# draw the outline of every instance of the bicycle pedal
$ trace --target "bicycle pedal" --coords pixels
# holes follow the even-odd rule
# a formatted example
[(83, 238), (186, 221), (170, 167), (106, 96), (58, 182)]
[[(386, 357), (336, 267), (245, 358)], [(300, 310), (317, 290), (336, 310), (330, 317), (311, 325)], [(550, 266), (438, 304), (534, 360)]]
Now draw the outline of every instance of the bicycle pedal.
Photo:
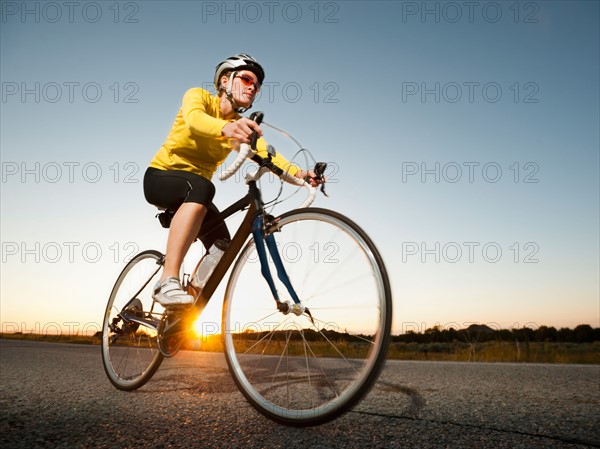
[(173, 334), (185, 331), (185, 321), (183, 315), (179, 315), (175, 316), (167, 316), (164, 320), (160, 329), (162, 333), (167, 334)]
[(164, 306), (164, 307), (167, 312), (183, 312), (188, 310), (192, 308), (194, 304), (172, 304), (174, 305), (170, 305)]
[(160, 335), (157, 339), (157, 346), (162, 355), (166, 357), (172, 357), (178, 353), (181, 347), (183, 340), (182, 336), (178, 335), (164, 335), (161, 337)]
[(181, 312), (181, 307), (176, 311), (170, 309), (165, 312), (158, 327), (157, 344), (159, 351), (166, 357), (172, 357), (178, 352), (185, 336), (186, 326), (185, 314)]

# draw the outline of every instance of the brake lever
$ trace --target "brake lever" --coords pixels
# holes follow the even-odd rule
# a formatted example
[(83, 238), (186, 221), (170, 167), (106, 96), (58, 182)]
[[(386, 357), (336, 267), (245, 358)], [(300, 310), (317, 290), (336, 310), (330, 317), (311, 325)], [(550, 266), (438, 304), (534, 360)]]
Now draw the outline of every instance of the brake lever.
[(317, 178), (320, 182), (321, 186), (321, 191), (326, 197), (330, 197), (329, 196), (325, 191), (325, 185), (326, 179), (325, 181), (324, 173), (327, 167), (327, 163), (325, 162), (319, 162), (315, 164), (315, 166), (314, 171)]
[[(264, 117), (264, 113), (260, 111), (255, 111), (257, 112), (253, 112), (249, 118), (259, 125), (261, 124)], [(256, 151), (256, 146), (258, 138), (257, 132), (255, 131), (252, 135), (250, 139), (250, 145), (253, 151)]]
[(321, 185), (321, 189), (320, 187), (321, 192), (326, 196), (324, 197), (329, 197), (329, 196), (325, 191), (325, 184), (324, 181)]
[[(318, 180), (321, 186), (320, 190), (326, 197), (330, 197), (325, 191), (325, 185), (326, 179), (325, 181), (324, 173), (327, 167), (327, 163), (323, 162), (317, 162), (313, 170), (315, 174), (314, 179)], [(311, 178), (312, 177), (308, 176), (303, 179), (307, 182), (310, 183)]]

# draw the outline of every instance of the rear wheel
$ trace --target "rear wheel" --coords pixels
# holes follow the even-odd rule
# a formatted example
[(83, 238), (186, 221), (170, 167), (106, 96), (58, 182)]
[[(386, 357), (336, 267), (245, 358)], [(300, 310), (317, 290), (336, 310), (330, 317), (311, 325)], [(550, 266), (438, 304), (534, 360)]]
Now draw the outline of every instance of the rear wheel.
[[(374, 384), (383, 366), (391, 332), (392, 304), (390, 285), (382, 259), (369, 237), (353, 222), (344, 216), (328, 210), (311, 208), (293, 211), (276, 219), (267, 232), (275, 233), (278, 250), (293, 285), (305, 310), (301, 308), (286, 314), (279, 311), (263, 277), (253, 241), (249, 242), (234, 265), (226, 291), (223, 309), (223, 335), (226, 358), (235, 382), (251, 404), (264, 415), (281, 423), (302, 426), (319, 424), (334, 419), (358, 403)], [(277, 280), (277, 290), (283, 301), (294, 304), (286, 288)], [(269, 259), (271, 273), (277, 273), (273, 262)]]
[(152, 299), (152, 289), (162, 267), (163, 255), (157, 251), (149, 250), (138, 254), (127, 264), (119, 276), (110, 295), (104, 318), (102, 332), (102, 356), (104, 368), (109, 379), (116, 388), (123, 390), (134, 390), (145, 384), (152, 377), (164, 359), (157, 346), (157, 329), (164, 311), (162, 307)]

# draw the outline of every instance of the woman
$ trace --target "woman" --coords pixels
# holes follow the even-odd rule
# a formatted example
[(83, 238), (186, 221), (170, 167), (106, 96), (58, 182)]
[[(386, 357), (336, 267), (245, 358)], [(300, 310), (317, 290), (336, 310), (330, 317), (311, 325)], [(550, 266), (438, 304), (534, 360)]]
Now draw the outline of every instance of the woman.
[[(144, 193), (148, 202), (161, 208), (177, 210), (171, 221), (163, 272), (155, 287), (153, 298), (163, 306), (191, 304), (194, 299), (183, 290), (179, 278), (180, 267), (189, 248), (198, 235), (203, 222), (218, 214), (218, 210), (212, 203), (216, 191), (211, 179), (217, 168), (227, 157), (232, 149), (237, 149), (241, 143), (249, 143), (254, 132), (262, 136), (261, 128), (253, 121), (238, 114), (250, 108), (264, 80), (264, 70), (256, 60), (247, 54), (237, 54), (218, 64), (215, 71), (214, 82), (218, 92), (216, 96), (200, 88), (192, 88), (184, 94), (182, 104), (167, 139), (154, 157), (144, 176)], [(299, 178), (309, 177), (312, 185), (318, 184), (313, 172), (304, 171), (290, 164), (284, 157), (278, 155), (272, 160), (276, 165)], [(203, 243), (208, 250), (216, 239), (230, 239), (226, 226), (222, 222)], [(260, 138), (256, 147), (260, 155), (266, 155), (266, 143)]]

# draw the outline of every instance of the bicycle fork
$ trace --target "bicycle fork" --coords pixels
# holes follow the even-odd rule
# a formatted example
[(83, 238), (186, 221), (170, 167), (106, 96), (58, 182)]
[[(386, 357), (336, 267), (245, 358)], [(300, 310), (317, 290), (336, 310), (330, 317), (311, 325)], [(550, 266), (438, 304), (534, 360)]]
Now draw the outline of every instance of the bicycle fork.
[[(272, 232), (265, 236), (264, 227), (264, 216), (258, 215), (253, 222), (252, 228), (252, 232), (259, 259), (261, 266), (261, 273), (268, 284), (277, 306), (278, 310), (284, 314), (293, 313), (298, 316), (306, 313), (314, 325), (314, 321), (312, 315), (308, 308), (301, 304), (300, 300), (292, 285), (277, 249), (275, 238)], [(277, 271), (278, 278), (283, 283), (292, 299), (293, 303), (281, 300), (277, 291), (268, 263), (265, 244), (270, 254)]]

